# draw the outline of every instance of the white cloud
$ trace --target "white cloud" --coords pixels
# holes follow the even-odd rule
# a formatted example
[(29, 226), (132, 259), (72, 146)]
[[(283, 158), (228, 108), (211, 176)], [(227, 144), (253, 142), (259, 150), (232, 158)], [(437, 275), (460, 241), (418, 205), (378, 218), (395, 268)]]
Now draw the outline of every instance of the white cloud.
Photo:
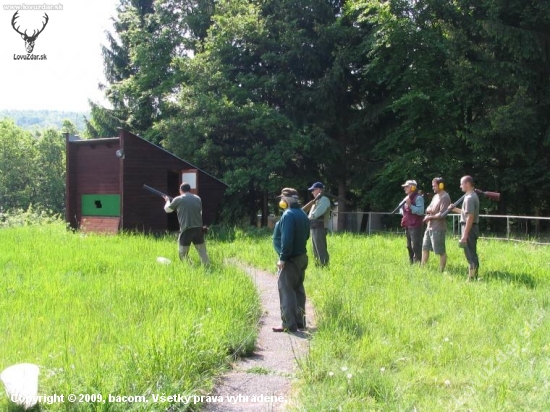
[[(0, 14), (0, 109), (89, 111), (88, 98), (104, 105), (103, 93), (98, 90), (98, 83), (105, 82), (103, 72), (103, 60), (101, 54), (101, 44), (106, 44), (105, 30), (113, 31), (111, 17), (115, 17), (118, 0), (67, 0), (60, 2), (50, 0), (24, 1), (3, 0)], [(49, 17), (48, 24), (36, 39), (35, 46), (32, 54), (39, 56), (45, 54), (48, 60), (16, 60), (17, 55), (27, 55), (23, 39), (13, 29), (11, 22), (15, 10), (6, 10), (5, 6), (14, 4), (39, 5), (46, 4), (62, 5), (63, 10), (45, 10)], [(17, 22), (21, 32), (28, 26), (27, 34), (32, 34), (33, 30), (42, 27), (44, 11), (21, 10)]]

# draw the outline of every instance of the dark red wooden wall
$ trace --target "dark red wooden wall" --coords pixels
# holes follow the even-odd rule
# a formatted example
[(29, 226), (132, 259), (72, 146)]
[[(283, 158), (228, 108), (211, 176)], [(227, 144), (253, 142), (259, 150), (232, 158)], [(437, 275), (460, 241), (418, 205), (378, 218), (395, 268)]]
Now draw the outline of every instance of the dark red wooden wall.
[(66, 137), (66, 149), (67, 153), (66, 164), (67, 171), (66, 176), (66, 221), (74, 228), (79, 228), (81, 220), (81, 194), (120, 194), (120, 176), (121, 172), (120, 165), (115, 153), (119, 148), (119, 138), (113, 138), (86, 140), (71, 141)]
[[(197, 183), (198, 193), (203, 203), (203, 220), (206, 225), (212, 224), (218, 218), (223, 197), (227, 185), (216, 178), (155, 145), (125, 130), (121, 130), (118, 138), (84, 140), (72, 142), (67, 138), (67, 197), (66, 201), (67, 221), (75, 228), (81, 220), (80, 211), (80, 195), (85, 194), (121, 194), (121, 215), (120, 230), (136, 230), (148, 232), (159, 232), (179, 229), (175, 213), (168, 214), (163, 210), (164, 199), (143, 189), (143, 183), (172, 196), (179, 195), (179, 182), (181, 171), (188, 169), (198, 169)], [(120, 149), (124, 154), (124, 158), (117, 157), (115, 152)]]

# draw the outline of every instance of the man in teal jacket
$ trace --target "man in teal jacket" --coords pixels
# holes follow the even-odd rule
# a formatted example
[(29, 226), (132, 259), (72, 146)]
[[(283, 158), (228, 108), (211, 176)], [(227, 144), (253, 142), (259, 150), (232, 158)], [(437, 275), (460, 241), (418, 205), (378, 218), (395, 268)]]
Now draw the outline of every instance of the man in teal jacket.
[(288, 331), (293, 332), (306, 327), (305, 314), (305, 308), (306, 296), (304, 287), (305, 271), (308, 265), (308, 259), (306, 247), (310, 229), (310, 223), (308, 217), (300, 207), (298, 192), (292, 188), (284, 188), (281, 193), (279, 206), (285, 210), (275, 226), (273, 234), (273, 246), (278, 255), (278, 286), (280, 302), (282, 325), (272, 328), (274, 332), (281, 332)]

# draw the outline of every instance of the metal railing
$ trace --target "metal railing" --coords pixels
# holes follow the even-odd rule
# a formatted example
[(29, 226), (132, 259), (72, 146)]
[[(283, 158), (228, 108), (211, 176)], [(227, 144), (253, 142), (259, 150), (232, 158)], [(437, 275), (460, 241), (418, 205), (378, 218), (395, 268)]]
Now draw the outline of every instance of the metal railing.
[[(485, 215), (480, 215), (480, 226), (482, 237), (494, 239), (516, 241), (527, 241), (540, 244), (550, 245), (550, 217), (507, 215)], [(384, 212), (339, 212), (344, 215), (344, 230), (352, 232), (364, 232), (370, 235), (378, 232), (393, 233), (403, 233), (400, 223), (401, 215)], [(460, 234), (460, 214), (448, 214), (451, 219), (448, 227), (454, 236)], [(333, 212), (331, 223), (331, 228), (333, 232), (337, 231), (337, 225), (338, 213)]]

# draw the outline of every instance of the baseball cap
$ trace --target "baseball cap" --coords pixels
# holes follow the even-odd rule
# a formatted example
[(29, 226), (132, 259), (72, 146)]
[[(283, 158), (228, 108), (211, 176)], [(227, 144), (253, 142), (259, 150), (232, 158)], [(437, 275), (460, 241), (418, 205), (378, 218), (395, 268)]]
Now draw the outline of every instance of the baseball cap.
[(315, 189), (323, 189), (324, 187), (324, 185), (320, 182), (316, 182), (307, 190), (310, 191), (311, 191)]
[(408, 180), (403, 184), (401, 185), (402, 187), (411, 186), (417, 186), (417, 182), (414, 180)]

